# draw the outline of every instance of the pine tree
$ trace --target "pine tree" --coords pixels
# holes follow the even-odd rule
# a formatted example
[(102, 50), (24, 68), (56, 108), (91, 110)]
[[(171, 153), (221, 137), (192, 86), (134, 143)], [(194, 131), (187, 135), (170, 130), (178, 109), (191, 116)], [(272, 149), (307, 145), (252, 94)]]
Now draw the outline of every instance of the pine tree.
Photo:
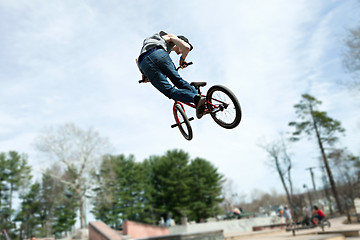
[(152, 194), (152, 198), (154, 206), (154, 210), (156, 213), (158, 220), (161, 216), (166, 219), (171, 214), (175, 220), (179, 221), (181, 217), (185, 217), (189, 214), (190, 188), (191, 180), (188, 165), (190, 159), (188, 154), (181, 150), (174, 150), (172, 151), (167, 151), (165, 155), (160, 157), (158, 156), (151, 156), (148, 160), (152, 170), (152, 176), (151, 183), (153, 186), (154, 190)]
[(340, 213), (343, 213), (342, 207), (337, 191), (336, 186), (330, 166), (328, 162), (327, 155), (325, 151), (325, 145), (331, 146), (335, 144), (338, 140), (337, 134), (342, 133), (345, 131), (341, 126), (340, 122), (329, 117), (326, 112), (320, 111), (316, 109), (322, 103), (314, 97), (308, 94), (303, 94), (300, 103), (295, 105), (294, 107), (299, 120), (298, 122), (290, 122), (288, 126), (294, 126), (296, 130), (293, 132), (293, 136), (291, 139), (294, 141), (298, 141), (301, 134), (303, 133), (309, 136), (312, 136), (316, 138), (323, 162), (327, 172), (333, 195), (337, 203), (338, 208)]
[(148, 202), (149, 200), (147, 188), (147, 183), (145, 179), (145, 170), (141, 163), (136, 163), (133, 154), (126, 158), (123, 154), (118, 156), (104, 156), (98, 175), (98, 187), (94, 189), (96, 194), (96, 196), (93, 202), (94, 207), (92, 211), (96, 218), (101, 220), (117, 229), (121, 228), (121, 220), (129, 220), (152, 223), (151, 215), (148, 214), (149, 212)]
[(189, 204), (190, 212), (189, 217), (195, 221), (199, 222), (203, 219), (216, 216), (219, 212), (218, 204), (222, 201), (221, 195), (223, 176), (217, 172), (217, 168), (216, 168), (209, 162), (201, 158), (197, 158), (193, 160), (189, 166), (190, 176), (191, 179), (190, 184), (191, 193), (190, 194), (191, 198)]
[(21, 202), (21, 209), (18, 213), (15, 219), (17, 222), (21, 222), (20, 227), (20, 238), (30, 238), (31, 235), (42, 236), (42, 232), (41, 219), (42, 212), (41, 189), (41, 185), (38, 183), (34, 183), (30, 188), (30, 189), (25, 195), (21, 197), (22, 201)]
[(0, 153), (0, 229), (7, 229), (10, 238), (14, 238), (15, 234), (16, 226), (14, 222), (13, 222), (15, 210), (13, 208), (13, 198), (15, 194), (19, 194), (19, 190), (25, 188), (28, 184), (31, 178), (30, 174), (31, 168), (27, 164), (27, 159), (25, 155), (21, 155), (14, 151), (10, 151), (7, 153)]

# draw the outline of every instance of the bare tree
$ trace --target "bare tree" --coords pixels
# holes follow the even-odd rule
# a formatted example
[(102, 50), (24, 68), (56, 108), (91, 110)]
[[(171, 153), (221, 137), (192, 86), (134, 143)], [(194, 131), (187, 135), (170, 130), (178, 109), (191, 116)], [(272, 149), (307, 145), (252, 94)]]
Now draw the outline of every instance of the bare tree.
[(239, 203), (237, 206), (242, 208), (243, 210), (255, 213), (259, 212), (261, 214), (265, 214), (269, 215), (274, 211), (280, 206), (283, 205), (288, 204), (287, 199), (285, 194), (278, 194), (276, 190), (274, 188), (269, 190), (271, 191), (269, 192), (265, 192), (259, 189), (254, 189), (250, 192), (249, 197), (246, 197), (246, 195), (240, 195), (239, 198)]
[(292, 164), (291, 159), (287, 151), (287, 146), (285, 141), (282, 135), (280, 140), (276, 140), (268, 144), (264, 145), (260, 145), (268, 154), (269, 158), (267, 162), (269, 166), (273, 168), (277, 171), (281, 181), (287, 197), (288, 202), (291, 208), (295, 210), (295, 207), (292, 200), (293, 190), (291, 175)]
[(36, 141), (36, 146), (38, 150), (47, 154), (52, 160), (60, 163), (67, 170), (72, 172), (74, 178), (71, 184), (77, 195), (80, 216), (80, 222), (81, 228), (85, 228), (86, 224), (85, 215), (86, 217), (85, 208), (86, 196), (92, 184), (92, 178), (91, 174), (98, 165), (101, 157), (109, 148), (109, 144), (107, 139), (100, 137), (98, 133), (91, 128), (87, 130), (82, 130), (72, 123), (68, 123), (55, 129), (51, 128), (46, 129), (41, 133)]
[(354, 202), (355, 198), (359, 196), (358, 181), (357, 174), (359, 170), (356, 166), (356, 161), (359, 157), (352, 154), (346, 149), (334, 149), (328, 154), (328, 158), (334, 167), (334, 176), (339, 184), (339, 194), (344, 204), (347, 216), (349, 221), (351, 221), (350, 214), (350, 209), (354, 207)]
[(237, 199), (238, 195), (237, 194), (234, 190), (234, 183), (232, 179), (228, 178), (223, 182), (222, 187), (223, 205), (223, 210), (226, 212), (232, 211), (233, 206), (236, 204)]

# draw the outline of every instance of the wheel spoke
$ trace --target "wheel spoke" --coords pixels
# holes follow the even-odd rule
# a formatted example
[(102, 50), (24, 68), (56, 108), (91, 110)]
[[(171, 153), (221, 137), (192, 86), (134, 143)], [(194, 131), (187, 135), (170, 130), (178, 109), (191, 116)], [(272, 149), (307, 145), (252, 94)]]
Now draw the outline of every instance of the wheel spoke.
[(237, 99), (233, 93), (228, 89), (222, 86), (217, 85), (212, 87), (207, 94), (207, 98), (209, 102), (208, 106), (211, 115), (215, 121), (217, 123), (221, 126), (225, 128), (233, 128), (237, 126), (240, 122), (241, 118), (241, 109)]
[(226, 124), (230, 124), (231, 123), (235, 120), (236, 116), (236, 110), (234, 105), (232, 104), (231, 100), (228, 96), (221, 92), (218, 91), (213, 94), (213, 98), (216, 106), (217, 107), (215, 113), (216, 117), (221, 121)]

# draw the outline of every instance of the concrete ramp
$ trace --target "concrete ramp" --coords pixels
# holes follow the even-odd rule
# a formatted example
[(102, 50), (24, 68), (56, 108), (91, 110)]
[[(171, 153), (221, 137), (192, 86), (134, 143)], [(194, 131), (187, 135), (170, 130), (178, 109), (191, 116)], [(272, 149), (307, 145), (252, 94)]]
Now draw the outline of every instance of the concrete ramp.
[(332, 230), (334, 231), (318, 232), (319, 235), (332, 234), (340, 234), (346, 237), (358, 237), (360, 236), (359, 234), (359, 230)]
[(238, 236), (230, 236), (232, 237), (227, 236), (226, 235), (225, 240), (344, 240), (346, 239), (344, 235), (340, 234), (325, 234), (317, 235), (316, 233), (308, 234), (299, 234), (295, 236), (293, 236), (287, 232), (282, 231), (282, 232), (277, 231), (273, 231), (255, 232), (253, 233), (237, 235)]
[[(141, 240), (145, 240), (145, 239), (150, 240), (225, 240), (224, 235), (222, 230), (217, 230), (219, 231), (211, 231), (205, 232), (193, 233), (187, 234), (189, 233), (181, 234), (173, 234), (161, 236), (150, 237), (141, 239)], [(136, 239), (139, 240), (140, 240), (140, 239)]]
[(98, 222), (91, 222), (90, 221), (88, 230), (89, 232), (89, 239), (92, 240), (122, 240), (122, 235), (112, 229), (104, 223), (100, 221), (96, 221)]

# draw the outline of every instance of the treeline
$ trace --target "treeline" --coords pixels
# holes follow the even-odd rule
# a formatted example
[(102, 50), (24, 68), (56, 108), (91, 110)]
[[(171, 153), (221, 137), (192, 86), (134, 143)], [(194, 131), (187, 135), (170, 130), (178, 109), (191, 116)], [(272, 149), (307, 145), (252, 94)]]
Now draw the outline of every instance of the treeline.
[(95, 190), (96, 196), (93, 200), (94, 208), (92, 212), (97, 218), (102, 220), (114, 228), (119, 228), (121, 221), (125, 219), (138, 221), (147, 223), (156, 224), (162, 216), (165, 220), (170, 213), (177, 223), (184, 217), (197, 221), (213, 216), (219, 212), (218, 204), (222, 201), (221, 192), (222, 175), (218, 173), (216, 168), (209, 162), (201, 158), (197, 158), (191, 161), (188, 154), (183, 151), (174, 150), (168, 152), (162, 156), (152, 156), (142, 162), (136, 162), (133, 156), (126, 157), (122, 155), (118, 156), (108, 156), (104, 158), (97, 176), (99, 185)]
[(0, 230), (6, 230), (9, 235), (10, 239), (21, 239), (30, 238), (31, 234), (39, 237), (46, 236), (59, 236), (71, 230), (76, 221), (77, 201), (72, 186), (67, 183), (73, 181), (71, 168), (62, 173), (61, 169), (57, 168), (48, 169), (42, 175), (41, 182), (33, 182), (32, 170), (28, 163), (26, 155), (20, 154), (15, 151), (11, 151), (7, 153), (0, 153)]
[[(350, 220), (350, 212), (354, 207), (354, 201), (360, 194), (358, 186), (360, 185), (360, 173), (359, 169), (360, 163), (360, 156), (355, 155), (346, 148), (338, 146), (339, 137), (344, 135), (345, 129), (341, 126), (341, 122), (330, 117), (327, 112), (320, 110), (322, 102), (309, 94), (303, 94), (299, 103), (294, 105), (295, 112), (297, 117), (295, 121), (291, 121), (288, 125), (292, 128), (292, 132), (288, 132), (288, 135), (281, 134), (279, 138), (267, 144), (260, 145), (268, 153), (268, 164), (277, 171), (287, 197), (287, 201), (293, 211), (296, 219), (303, 214), (300, 205), (304, 202), (302, 198), (299, 199), (293, 187), (292, 170), (293, 166), (292, 155), (289, 151), (289, 146), (294, 143), (304, 139), (304, 138), (312, 140), (319, 154), (320, 166), (323, 171), (323, 184), (326, 191), (323, 201), (329, 209), (331, 215), (335, 212), (342, 214), (346, 213)], [(307, 205), (311, 204), (319, 200), (319, 195), (312, 198), (309, 193), (309, 199)], [(314, 188), (315, 196), (316, 192), (314, 178), (312, 170), (314, 167), (309, 167)], [(303, 186), (310, 191), (307, 185)]]
[[(223, 177), (211, 163), (201, 158), (190, 159), (190, 155), (181, 150), (171, 150), (160, 156), (152, 156), (142, 162), (136, 162), (134, 156), (104, 155), (99, 168), (94, 168), (87, 179), (92, 179), (91, 190), (84, 196), (91, 201), (93, 207), (91, 211), (97, 219), (101, 220), (116, 229), (120, 229), (123, 220), (131, 220), (153, 224), (157, 224), (161, 217), (165, 219), (170, 215), (177, 222), (181, 221), (182, 216), (194, 221), (198, 221), (220, 214), (219, 203), (223, 200), (221, 196)], [(84, 204), (84, 200), (80, 201), (77, 185), (79, 174), (74, 166), (63, 170), (58, 166), (53, 166), (42, 173), (42, 180), (31, 184), (33, 177), (25, 155), (21, 155), (16, 152), (0, 153), (0, 208), (0, 229), (6, 229), (12, 239), (23, 239), (35, 235), (39, 237), (52, 236), (59, 237), (63, 236), (72, 229), (78, 216), (80, 204)], [(13, 200), (15, 196), (20, 200), (19, 207), (15, 209)], [(87, 187), (82, 185), (83, 190)]]

